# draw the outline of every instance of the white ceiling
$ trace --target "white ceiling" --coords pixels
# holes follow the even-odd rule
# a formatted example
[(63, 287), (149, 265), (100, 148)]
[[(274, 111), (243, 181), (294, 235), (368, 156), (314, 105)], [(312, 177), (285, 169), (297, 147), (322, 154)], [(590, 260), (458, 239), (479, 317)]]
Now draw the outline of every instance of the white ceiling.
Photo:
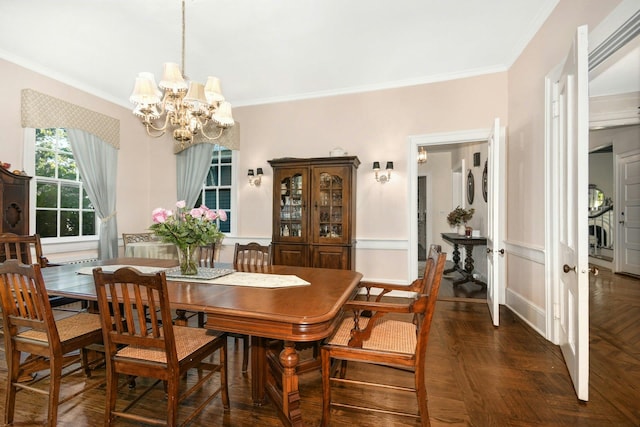
[[(247, 105), (411, 85), (507, 70), (556, 5), (557, 0), (186, 0), (186, 75), (203, 83), (209, 74), (221, 78), (225, 96), (234, 106)], [(181, 0), (0, 0), (0, 57), (24, 66), (127, 107), (135, 76), (141, 71), (151, 71), (160, 80), (163, 62), (181, 62)]]

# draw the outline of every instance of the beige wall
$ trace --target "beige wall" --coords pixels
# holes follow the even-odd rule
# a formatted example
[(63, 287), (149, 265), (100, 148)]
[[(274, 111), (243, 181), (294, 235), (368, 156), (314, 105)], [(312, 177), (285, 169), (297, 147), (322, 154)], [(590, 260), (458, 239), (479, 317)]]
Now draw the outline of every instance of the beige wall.
[[(403, 283), (408, 283), (408, 196), (407, 157), (408, 137), (414, 135), (484, 128), (488, 129), (496, 117), (507, 118), (506, 73), (497, 73), (484, 76), (411, 87), (266, 105), (236, 108), (234, 114), (236, 119), (242, 123), (240, 171), (265, 165), (266, 183), (258, 189), (248, 189), (240, 197), (239, 235), (269, 237), (271, 228), (271, 170), (265, 160), (281, 157), (315, 157), (328, 156), (331, 149), (338, 146), (361, 160), (357, 181), (357, 238), (359, 242), (356, 258), (356, 269), (364, 274), (365, 278)], [(382, 185), (373, 180), (372, 161), (394, 161), (394, 172), (390, 182)]]
[(507, 145), (507, 240), (512, 251), (507, 250), (507, 304), (511, 305), (536, 327), (544, 327), (538, 323), (546, 311), (544, 269), (539, 265), (544, 256), (545, 234), (544, 176), (545, 89), (545, 77), (555, 67), (561, 63), (568, 53), (577, 27), (586, 24), (592, 29), (615, 8), (620, 1), (580, 0), (561, 0), (543, 26), (510, 69), (508, 76), (508, 105), (509, 115)]

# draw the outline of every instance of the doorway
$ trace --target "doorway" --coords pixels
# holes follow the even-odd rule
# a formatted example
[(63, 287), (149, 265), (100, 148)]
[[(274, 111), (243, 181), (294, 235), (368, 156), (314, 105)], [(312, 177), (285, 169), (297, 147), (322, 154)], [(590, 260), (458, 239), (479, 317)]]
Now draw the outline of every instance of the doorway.
[[(416, 154), (421, 147), (428, 152), (427, 162), (418, 163), (415, 156), (416, 174), (414, 179), (415, 201), (415, 209), (411, 221), (413, 227), (416, 247), (414, 261), (417, 267), (412, 279), (423, 276), (426, 254), (431, 244), (439, 244), (448, 255), (447, 270), (454, 265), (452, 258), (453, 247), (441, 238), (441, 233), (455, 232), (447, 223), (446, 216), (457, 206), (476, 209), (476, 217), (470, 225), (485, 236), (487, 206), (482, 194), (482, 181), (483, 167), (487, 154), (486, 134), (483, 138), (449, 142), (446, 138), (439, 143), (416, 146)], [(461, 278), (459, 272), (454, 271), (444, 276), (438, 299), (471, 299), (475, 302), (486, 302), (487, 293), (485, 288), (473, 282), (465, 283), (453, 286), (453, 282)], [(486, 276), (486, 248), (478, 246), (474, 250), (476, 273)], [(474, 202), (470, 204), (467, 197), (467, 177), (470, 171), (475, 175), (477, 183)], [(481, 153), (482, 164), (474, 165), (473, 153)], [(460, 265), (464, 265), (466, 251), (460, 247), (461, 255)]]

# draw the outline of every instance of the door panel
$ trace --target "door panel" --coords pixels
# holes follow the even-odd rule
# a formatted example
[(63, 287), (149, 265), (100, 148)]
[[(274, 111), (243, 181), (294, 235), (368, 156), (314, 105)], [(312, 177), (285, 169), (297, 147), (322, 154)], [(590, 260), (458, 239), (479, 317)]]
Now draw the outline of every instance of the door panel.
[(559, 281), (559, 294), (556, 302), (559, 332), (559, 342), (579, 400), (588, 401), (589, 360), (589, 345), (588, 256), (588, 104), (588, 77), (587, 26), (578, 27), (571, 50), (567, 57), (559, 79), (555, 84), (557, 96), (557, 149), (556, 154), (558, 182), (557, 189), (558, 216), (559, 220), (557, 232), (559, 261), (557, 265)]
[(618, 234), (620, 242), (620, 266), (619, 271), (633, 274), (640, 275), (640, 153), (622, 158), (619, 167), (619, 178), (621, 193), (619, 197), (621, 200), (621, 207), (618, 222), (619, 226), (619, 230)]
[(487, 256), (487, 302), (494, 326), (499, 326), (499, 306), (503, 289), (505, 269), (503, 245), (504, 233), (504, 198), (496, 195), (505, 195), (504, 182), (504, 139), (501, 132), (499, 119), (495, 119), (488, 140), (488, 185), (487, 200), (488, 211)]

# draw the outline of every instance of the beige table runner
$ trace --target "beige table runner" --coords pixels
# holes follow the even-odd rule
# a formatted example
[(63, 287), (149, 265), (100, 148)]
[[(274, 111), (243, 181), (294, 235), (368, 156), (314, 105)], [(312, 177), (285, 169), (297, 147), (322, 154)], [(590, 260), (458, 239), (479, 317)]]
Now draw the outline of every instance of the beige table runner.
[[(185, 281), (195, 283), (206, 283), (219, 285), (240, 286), (268, 288), (278, 288), (310, 285), (310, 283), (294, 275), (283, 275), (245, 272), (235, 272), (224, 276), (213, 279), (204, 279), (189, 277), (172, 277), (167, 279), (170, 281)], [(103, 271), (108, 272), (112, 272), (120, 268), (129, 266), (137, 269), (143, 273), (154, 273), (160, 271), (167, 270), (164, 268), (129, 265), (110, 265), (106, 266), (102, 266)], [(92, 270), (96, 267), (84, 267), (76, 271), (79, 274), (93, 275)]]

